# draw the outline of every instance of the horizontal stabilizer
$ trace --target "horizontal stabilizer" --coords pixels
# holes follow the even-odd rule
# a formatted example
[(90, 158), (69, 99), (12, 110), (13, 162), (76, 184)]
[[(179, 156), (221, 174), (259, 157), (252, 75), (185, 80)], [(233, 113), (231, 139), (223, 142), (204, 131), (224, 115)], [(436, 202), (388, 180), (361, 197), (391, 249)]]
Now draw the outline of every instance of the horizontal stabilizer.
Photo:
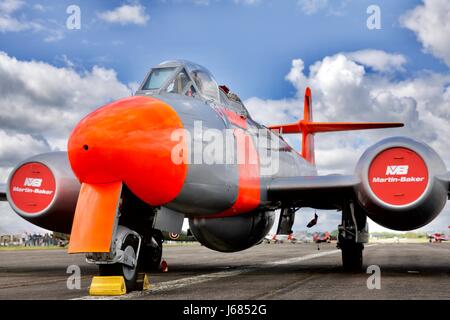
[(402, 123), (374, 122), (310, 122), (302, 120), (296, 123), (281, 125), (273, 125), (268, 127), (273, 130), (278, 130), (281, 134), (302, 133), (300, 132), (311, 133), (333, 132), (344, 131), (360, 130), (373, 129), (389, 128), (398, 127), (402, 127), (405, 125)]
[(314, 134), (317, 133), (327, 132), (348, 131), (354, 130), (377, 129), (399, 127), (403, 127), (404, 123), (374, 122), (313, 122), (312, 101), (311, 89), (309, 87), (305, 89), (304, 106), (304, 112), (303, 119), (294, 123), (268, 126), (268, 128), (281, 134), (302, 133), (302, 157), (312, 164), (315, 164), (314, 145)]

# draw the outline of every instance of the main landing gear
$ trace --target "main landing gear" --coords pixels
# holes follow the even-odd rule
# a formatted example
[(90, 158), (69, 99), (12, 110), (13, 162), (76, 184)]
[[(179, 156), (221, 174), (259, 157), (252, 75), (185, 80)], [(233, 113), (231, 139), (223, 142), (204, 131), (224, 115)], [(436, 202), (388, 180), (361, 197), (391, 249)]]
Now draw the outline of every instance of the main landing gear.
[(366, 215), (352, 202), (350, 202), (343, 207), (342, 212), (342, 221), (338, 228), (339, 233), (338, 236), (338, 248), (340, 248), (342, 252), (342, 261), (344, 270), (347, 271), (354, 272), (361, 271), (363, 264), (363, 257), (364, 243), (368, 243), (368, 228)]

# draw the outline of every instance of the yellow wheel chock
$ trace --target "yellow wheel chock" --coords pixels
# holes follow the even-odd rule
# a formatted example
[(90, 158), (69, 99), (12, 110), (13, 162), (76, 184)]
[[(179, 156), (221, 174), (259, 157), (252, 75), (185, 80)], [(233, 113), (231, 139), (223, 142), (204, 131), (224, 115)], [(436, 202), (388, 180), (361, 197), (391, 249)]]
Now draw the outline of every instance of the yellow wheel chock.
[[(126, 288), (125, 281), (123, 276), (94, 276), (92, 280), (91, 285), (89, 288), (89, 295), (94, 296), (117, 296), (126, 294)], [(150, 284), (148, 275), (144, 273), (139, 273), (137, 280), (137, 290), (143, 291), (150, 289)]]
[(126, 294), (126, 288), (125, 281), (123, 276), (95, 276), (92, 280), (91, 285), (89, 289), (89, 295), (94, 296), (115, 296), (122, 295)]
[(139, 273), (137, 280), (137, 287), (136, 285), (137, 290), (144, 291), (150, 289), (150, 284), (148, 275), (145, 273)]

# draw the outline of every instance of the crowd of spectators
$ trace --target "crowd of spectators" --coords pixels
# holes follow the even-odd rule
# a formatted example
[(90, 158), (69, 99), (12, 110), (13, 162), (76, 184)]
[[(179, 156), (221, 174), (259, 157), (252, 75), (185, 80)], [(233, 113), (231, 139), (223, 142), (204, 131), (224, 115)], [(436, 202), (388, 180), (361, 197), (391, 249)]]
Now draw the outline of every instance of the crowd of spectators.
[(42, 234), (38, 233), (25, 233), (21, 235), (20, 234), (16, 235), (0, 235), (0, 246), (17, 246), (34, 247), (43, 246), (41, 247), (56, 246), (60, 246), (64, 245), (63, 240), (56, 238), (53, 233), (46, 233)]

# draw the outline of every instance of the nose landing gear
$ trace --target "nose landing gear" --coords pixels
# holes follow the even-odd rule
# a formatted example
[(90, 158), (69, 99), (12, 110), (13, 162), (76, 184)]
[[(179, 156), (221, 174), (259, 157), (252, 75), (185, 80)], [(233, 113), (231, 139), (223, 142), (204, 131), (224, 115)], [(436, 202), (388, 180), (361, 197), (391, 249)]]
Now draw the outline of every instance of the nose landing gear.
[(124, 226), (119, 225), (115, 235), (110, 253), (90, 253), (86, 255), (87, 262), (99, 265), (99, 276), (123, 276), (125, 283), (127, 292), (140, 289), (138, 285), (140, 275), (145, 272), (159, 270), (162, 257), (162, 249), (163, 237), (161, 231), (155, 230), (152, 235), (144, 238), (136, 232)]
[(106, 263), (98, 264), (100, 276), (123, 276), (126, 286), (127, 292), (135, 290), (136, 284), (137, 279), (140, 267), (140, 262), (138, 258), (139, 249), (139, 245), (140, 241), (138, 243), (133, 236), (128, 236), (123, 244), (120, 249), (123, 253), (123, 259), (117, 262), (113, 263), (109, 261)]

